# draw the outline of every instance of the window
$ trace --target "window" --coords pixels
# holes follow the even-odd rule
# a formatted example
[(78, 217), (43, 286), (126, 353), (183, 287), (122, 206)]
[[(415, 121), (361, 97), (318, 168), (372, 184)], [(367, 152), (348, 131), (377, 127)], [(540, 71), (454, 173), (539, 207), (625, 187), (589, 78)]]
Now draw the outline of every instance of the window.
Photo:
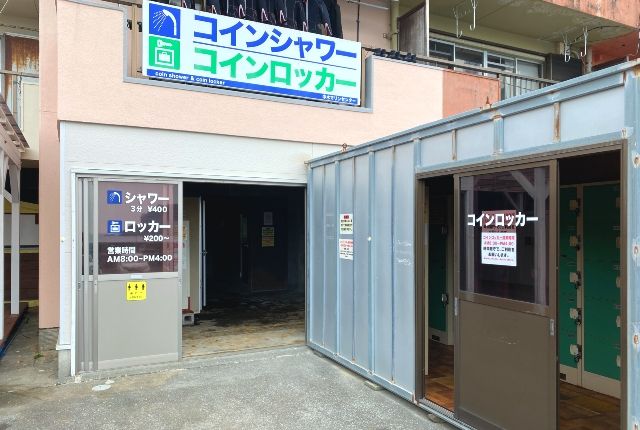
[(463, 64), (484, 67), (484, 54), (482, 51), (474, 50), (458, 46), (455, 46), (455, 60)]
[(509, 72), (515, 73), (516, 69), (516, 62), (514, 58), (505, 57), (493, 54), (487, 54), (487, 67), (493, 68)]
[(549, 170), (547, 166), (468, 176), (460, 178), (460, 289), (472, 293), (544, 305), (548, 304), (548, 248), (549, 192)]
[(429, 44), (430, 56), (433, 57), (450, 61), (454, 61), (454, 45), (452, 44), (435, 40), (430, 40)]
[(533, 77), (537, 77), (535, 78), (541, 77), (542, 73), (542, 67), (540, 63), (538, 63), (517, 59), (517, 73), (523, 75)]
[[(464, 65), (492, 68), (511, 73), (515, 73), (534, 78), (541, 78), (543, 69), (542, 64), (534, 61), (521, 59), (515, 54), (511, 56), (490, 52), (486, 50), (470, 48), (456, 43), (448, 42), (432, 38), (429, 42), (429, 51), (431, 57), (451, 61), (455, 61)], [(527, 81), (526, 85), (518, 81), (507, 83), (517, 92), (514, 88), (526, 86), (528, 90), (539, 88), (536, 83)], [(457, 70), (474, 73), (461, 68)], [(491, 77), (496, 75), (488, 74)], [(482, 72), (476, 72), (478, 75)]]

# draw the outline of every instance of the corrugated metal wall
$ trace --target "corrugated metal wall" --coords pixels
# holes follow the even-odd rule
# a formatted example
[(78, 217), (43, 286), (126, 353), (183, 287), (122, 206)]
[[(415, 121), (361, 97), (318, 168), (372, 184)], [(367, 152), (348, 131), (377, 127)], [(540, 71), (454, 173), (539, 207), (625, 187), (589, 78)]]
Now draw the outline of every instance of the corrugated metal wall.
[[(473, 164), (515, 160), (556, 151), (565, 151), (616, 142), (625, 144), (623, 153), (628, 154), (626, 167), (628, 186), (626, 190), (627, 212), (627, 331), (622, 342), (627, 346), (627, 421), (629, 426), (640, 425), (640, 293), (637, 287), (640, 271), (640, 204), (638, 199), (640, 187), (640, 150), (638, 139), (640, 124), (640, 62), (618, 66), (495, 104), (491, 109), (468, 112), (353, 148), (344, 154), (335, 154), (310, 161), (308, 184), (308, 342), (310, 346), (410, 400), (415, 392), (415, 371), (414, 210), (414, 179), (416, 173), (458, 168)], [(340, 213), (354, 213), (354, 261), (340, 259), (338, 253), (338, 217)]]
[[(311, 170), (309, 181), (309, 322), (309, 344), (360, 372), (370, 373), (373, 379), (404, 396), (410, 398), (414, 392), (415, 335), (413, 249), (414, 221), (414, 144), (405, 144), (360, 155), (320, 166)], [(354, 260), (341, 259), (338, 254), (338, 237), (354, 239)], [(338, 218), (341, 213), (353, 213), (353, 235), (340, 235)]]

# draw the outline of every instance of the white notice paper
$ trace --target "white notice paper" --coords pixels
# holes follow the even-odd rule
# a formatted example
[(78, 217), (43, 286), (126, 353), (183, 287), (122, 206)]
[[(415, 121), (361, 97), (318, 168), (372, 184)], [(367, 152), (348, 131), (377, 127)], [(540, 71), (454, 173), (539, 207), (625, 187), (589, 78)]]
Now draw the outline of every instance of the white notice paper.
[(514, 267), (517, 266), (517, 236), (515, 231), (511, 232), (481, 232), (481, 252), (482, 264), (493, 265), (510, 266)]
[(340, 234), (348, 235), (353, 234), (353, 214), (349, 213), (342, 213), (344, 214), (340, 214)]
[(339, 239), (339, 255), (340, 259), (351, 260), (353, 260), (353, 240), (351, 239)]
[(481, 264), (517, 267), (517, 237), (516, 226), (512, 221), (516, 215), (515, 210), (500, 210), (498, 211), (483, 211), (482, 218), (487, 220), (482, 228), (481, 239)]

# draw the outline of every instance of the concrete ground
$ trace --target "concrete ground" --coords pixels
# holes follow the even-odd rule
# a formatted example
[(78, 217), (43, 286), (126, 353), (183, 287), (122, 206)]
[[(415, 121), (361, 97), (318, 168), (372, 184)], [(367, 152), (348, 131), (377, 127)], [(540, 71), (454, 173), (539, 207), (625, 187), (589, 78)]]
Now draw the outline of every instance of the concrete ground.
[[(38, 308), (30, 308), (25, 315), (18, 331), (10, 345), (5, 355), (0, 361), (0, 392), (16, 389), (23, 389), (55, 385), (57, 381), (57, 351), (39, 351), (38, 344)], [(0, 400), (0, 409), (3, 404)]]
[(305, 344), (305, 301), (304, 294), (280, 293), (263, 293), (245, 297), (241, 296), (231, 296), (209, 299), (209, 305), (196, 317), (197, 325), (183, 327), (182, 335), (183, 357), (193, 357), (223, 352), (245, 351), (249, 349), (257, 349), (301, 345)]
[(400, 429), (443, 430), (451, 427), (429, 421), (425, 412), (385, 390), (375, 391), (365, 385), (363, 379), (328, 359), (318, 356), (305, 346), (213, 356), (207, 358), (184, 360), (168, 369), (156, 367), (137, 370), (140, 374), (121, 375), (106, 373), (94, 375), (95, 379), (53, 386), (54, 377), (51, 373), (50, 360), (45, 357), (34, 358), (28, 350), (24, 362), (6, 361), (9, 354), (0, 362), (0, 429), (185, 429)]

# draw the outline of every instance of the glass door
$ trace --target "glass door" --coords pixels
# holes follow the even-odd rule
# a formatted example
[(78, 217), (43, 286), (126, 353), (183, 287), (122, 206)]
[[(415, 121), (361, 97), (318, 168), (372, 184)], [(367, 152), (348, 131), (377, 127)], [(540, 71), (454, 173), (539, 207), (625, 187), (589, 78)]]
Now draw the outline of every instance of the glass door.
[(456, 177), (457, 259), (455, 315), (456, 321), (455, 370), (456, 416), (474, 427), (492, 429), (556, 429), (556, 344), (554, 315), (556, 306), (555, 283), (555, 263), (556, 163), (551, 162), (461, 174)]

